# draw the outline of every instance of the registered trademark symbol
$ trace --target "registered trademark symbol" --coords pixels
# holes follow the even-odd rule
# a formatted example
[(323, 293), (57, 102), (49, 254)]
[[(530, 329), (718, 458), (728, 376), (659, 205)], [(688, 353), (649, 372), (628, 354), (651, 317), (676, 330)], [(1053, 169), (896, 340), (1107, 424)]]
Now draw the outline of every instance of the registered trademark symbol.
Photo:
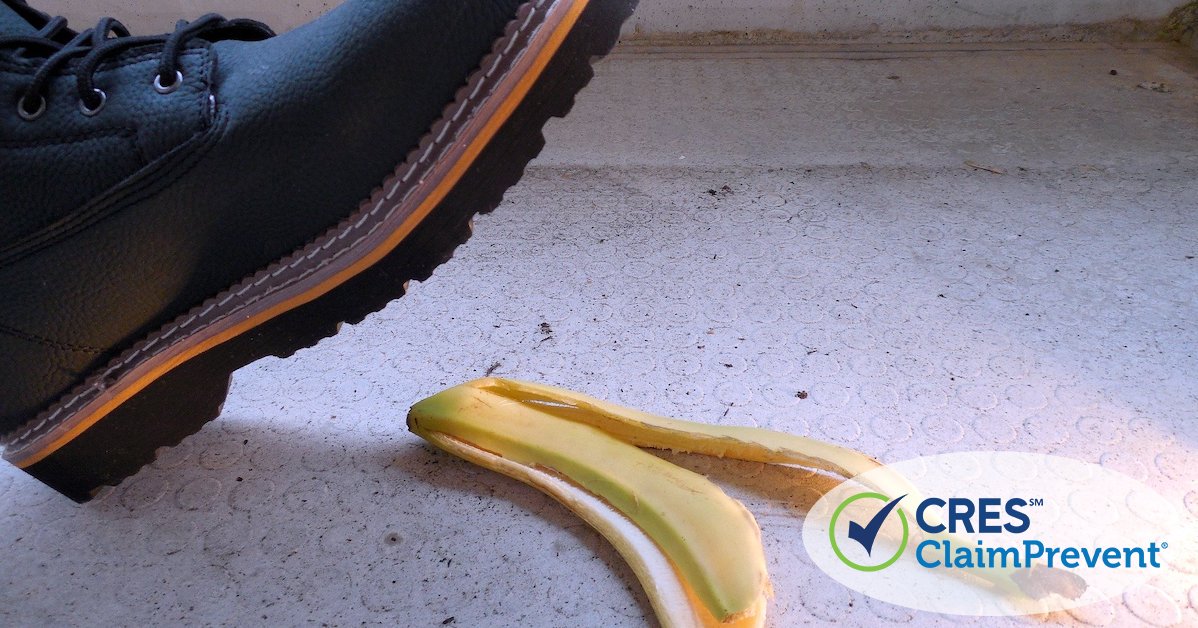
[(1163, 549), (1167, 549), (1169, 546), (1168, 542), (1162, 542), (1161, 544), (1161, 548)]

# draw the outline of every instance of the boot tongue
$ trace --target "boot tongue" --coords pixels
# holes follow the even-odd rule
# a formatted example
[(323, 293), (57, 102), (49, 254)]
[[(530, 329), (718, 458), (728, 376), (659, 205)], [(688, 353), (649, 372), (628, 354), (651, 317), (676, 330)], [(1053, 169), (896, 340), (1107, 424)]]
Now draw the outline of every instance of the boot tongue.
[(8, 0), (0, 0), (0, 37), (15, 36), (28, 36), (35, 35), (39, 30), (14, 9), (10, 7)]

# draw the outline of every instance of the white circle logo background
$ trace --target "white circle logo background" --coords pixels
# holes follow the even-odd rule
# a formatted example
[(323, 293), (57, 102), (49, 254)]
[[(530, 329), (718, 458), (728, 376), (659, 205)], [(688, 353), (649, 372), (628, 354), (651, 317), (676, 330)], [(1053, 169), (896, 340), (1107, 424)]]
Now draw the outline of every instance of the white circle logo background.
[[(836, 580), (853, 589), (886, 602), (932, 612), (980, 616), (1019, 615), (1065, 610), (1120, 596), (1129, 589), (1153, 577), (1193, 579), (1198, 585), (1198, 525), (1167, 499), (1138, 480), (1104, 467), (1064, 457), (1017, 452), (963, 452), (904, 460), (843, 483), (819, 499), (804, 519), (803, 542), (814, 563)], [(1085, 580), (1085, 591), (1075, 599), (1054, 594), (1034, 601), (1020, 595), (1011, 596), (966, 574), (968, 569), (923, 568), (914, 556), (925, 536), (912, 513), (924, 497), (977, 499), (981, 498), (1024, 499), (1029, 505), (1019, 508), (1031, 521), (1024, 533), (967, 534), (958, 530), (959, 538), (975, 544), (979, 539), (986, 548), (1022, 548), (1024, 540), (1038, 540), (1048, 547), (1134, 547), (1169, 544), (1157, 554), (1161, 568), (1108, 568), (1101, 563), (1067, 570)], [(904, 500), (912, 535), (901, 558), (885, 569), (873, 573), (851, 568), (837, 555), (829, 538), (829, 525), (836, 508), (855, 495), (872, 490), (870, 478), (896, 472), (908, 480), (920, 494)], [(876, 500), (859, 500), (866, 510), (846, 511), (837, 519), (836, 542), (855, 561), (864, 560), (864, 551), (846, 534), (850, 520), (865, 526), (871, 506), (875, 512), (883, 503)], [(880, 533), (877, 544), (883, 554), (898, 546), (891, 535)], [(897, 513), (883, 521), (883, 530), (896, 528)], [(924, 556), (932, 560), (944, 560), (942, 551), (927, 551)], [(1005, 515), (998, 523), (1018, 523)]]

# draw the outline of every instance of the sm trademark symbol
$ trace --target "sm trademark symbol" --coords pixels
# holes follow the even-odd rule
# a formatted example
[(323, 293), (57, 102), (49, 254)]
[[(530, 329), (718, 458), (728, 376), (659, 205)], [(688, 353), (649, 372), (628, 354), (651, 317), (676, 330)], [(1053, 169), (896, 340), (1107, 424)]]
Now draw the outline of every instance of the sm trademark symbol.
[(1044, 502), (1043, 498), (1032, 498), (1028, 500), (1028, 505), (1034, 507), (1039, 506), (1043, 506)]

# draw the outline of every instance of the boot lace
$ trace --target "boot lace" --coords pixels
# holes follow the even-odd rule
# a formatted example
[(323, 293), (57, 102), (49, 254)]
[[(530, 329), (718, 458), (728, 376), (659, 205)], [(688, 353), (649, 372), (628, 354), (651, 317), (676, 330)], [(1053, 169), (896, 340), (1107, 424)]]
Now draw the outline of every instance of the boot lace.
[(11, 50), (23, 57), (42, 60), (32, 79), (17, 101), (17, 111), (21, 118), (31, 121), (40, 117), (46, 110), (50, 78), (72, 60), (77, 60), (74, 70), (80, 110), (89, 117), (99, 112), (107, 101), (107, 94), (95, 85), (95, 75), (101, 63), (108, 58), (135, 47), (162, 44), (162, 51), (153, 86), (158, 93), (169, 94), (178, 89), (184, 79), (180, 66), (180, 56), (193, 38), (214, 41), (222, 39), (260, 40), (275, 36), (271, 28), (252, 20), (228, 20), (216, 14), (209, 14), (191, 22), (180, 20), (173, 33), (151, 36), (133, 36), (122, 23), (112, 18), (104, 18), (94, 27), (73, 35), (63, 17), (52, 18), (33, 36), (0, 37), (0, 51)]

